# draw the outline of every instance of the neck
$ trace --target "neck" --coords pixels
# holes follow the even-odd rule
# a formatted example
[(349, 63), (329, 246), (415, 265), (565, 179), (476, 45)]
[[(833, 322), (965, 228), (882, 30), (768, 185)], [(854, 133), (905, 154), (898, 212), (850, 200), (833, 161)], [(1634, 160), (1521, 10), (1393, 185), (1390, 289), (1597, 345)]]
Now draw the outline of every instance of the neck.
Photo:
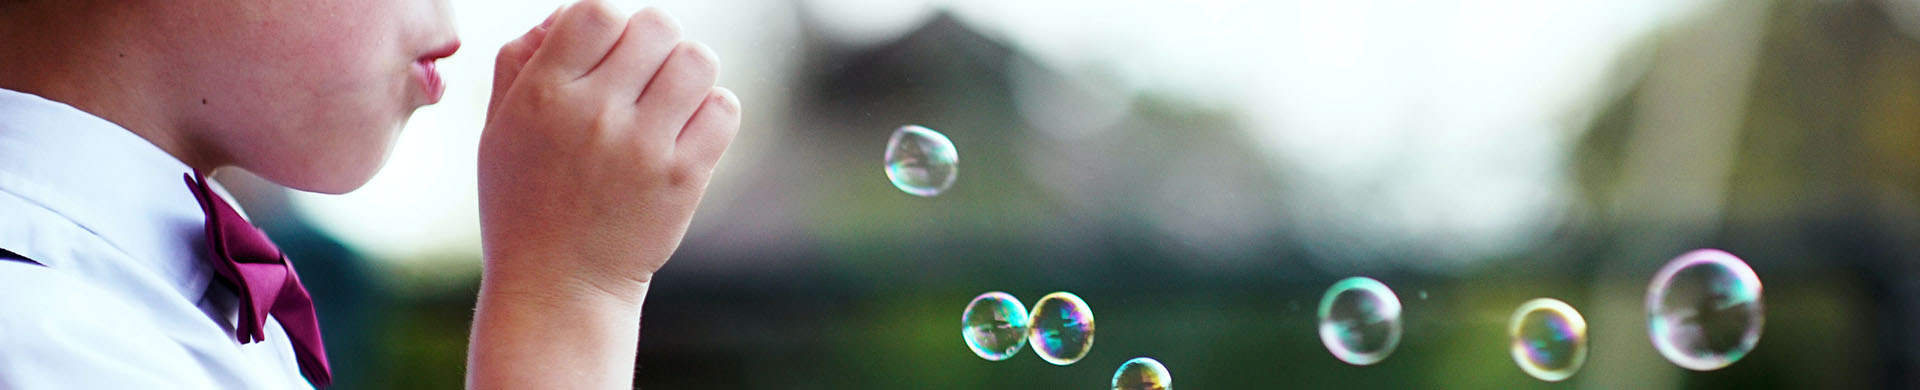
[(0, 87), (27, 93), (64, 103), (117, 124), (156, 145), (198, 172), (206, 173), (223, 164), (206, 137), (190, 134), (171, 113), (179, 112), (180, 97), (166, 94), (163, 49), (143, 39), (151, 36), (137, 28), (146, 24), (136, 6), (140, 1), (117, 1), (51, 0), (15, 2), (0, 1)]

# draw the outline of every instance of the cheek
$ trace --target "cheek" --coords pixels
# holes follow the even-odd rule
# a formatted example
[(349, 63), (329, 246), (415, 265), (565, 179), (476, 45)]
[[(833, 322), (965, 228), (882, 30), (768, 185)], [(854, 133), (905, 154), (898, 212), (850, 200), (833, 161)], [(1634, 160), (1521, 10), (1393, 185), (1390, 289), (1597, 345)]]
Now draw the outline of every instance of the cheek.
[(354, 31), (331, 32), (297, 37), (308, 41), (303, 44), (282, 48), (278, 57), (284, 60), (284, 88), (309, 91), (315, 99), (349, 99), (363, 104), (331, 104), (332, 107), (349, 108), (355, 106), (398, 107), (404, 104), (404, 83), (408, 78), (409, 63), (394, 44), (393, 39), (379, 26), (360, 25), (348, 27)]
[(384, 162), (410, 112), (385, 88), (366, 87), (339, 89), (328, 94), (312, 96), (313, 101), (302, 107), (286, 107), (294, 115), (305, 116), (304, 120), (275, 126), (283, 138), (272, 144), (285, 148), (271, 157), (280, 160), (268, 164), (281, 165), (289, 174), (305, 177), (299, 184), (282, 183), (312, 191), (343, 192), (356, 188), (373, 175)]
[(399, 41), (402, 33), (395, 1), (348, 1), (320, 2), (249, 2), (226, 13), (195, 22), (199, 28), (180, 26), (200, 33), (175, 68), (184, 86), (209, 103), (197, 105), (190, 123), (213, 130), (234, 164), (289, 187), (322, 192), (343, 192), (359, 187), (383, 163), (399, 128), (412, 110), (412, 60)]
[(222, 116), (235, 120), (230, 128), (244, 140), (234, 156), (236, 164), (282, 184), (305, 190), (323, 192), (342, 192), (354, 189), (367, 180), (382, 164), (411, 110), (407, 103), (405, 67), (389, 66), (351, 52), (335, 52), (336, 56), (314, 56), (315, 61), (286, 64), (291, 70), (253, 85), (258, 87), (245, 94), (253, 98), (238, 101)]
[[(353, 167), (378, 163), (394, 137), (394, 132), (405, 119), (407, 111), (399, 86), (400, 72), (373, 65), (365, 55), (351, 51), (335, 51), (325, 55), (313, 55), (310, 61), (291, 61), (278, 71), (263, 76), (236, 103), (226, 117), (238, 119), (231, 130), (250, 135), (247, 144), (257, 146), (259, 156), (234, 156), (245, 165), (283, 165), (282, 169), (314, 169), (359, 170)], [(322, 172), (302, 176), (330, 174)]]

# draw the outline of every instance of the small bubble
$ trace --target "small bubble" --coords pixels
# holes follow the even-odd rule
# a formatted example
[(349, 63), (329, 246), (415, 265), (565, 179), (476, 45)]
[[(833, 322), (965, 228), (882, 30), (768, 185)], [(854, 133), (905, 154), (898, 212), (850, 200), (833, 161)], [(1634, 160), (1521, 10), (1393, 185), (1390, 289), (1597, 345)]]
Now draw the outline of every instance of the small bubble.
[(929, 197), (938, 195), (950, 188), (957, 178), (957, 167), (958, 157), (956, 148), (946, 136), (936, 131), (916, 125), (907, 125), (899, 128), (889, 138), (885, 159), (885, 171), (892, 184), (902, 191), (918, 196)]
[(1026, 344), (1029, 325), (1028, 313), (1023, 304), (1009, 294), (996, 291), (977, 296), (970, 302), (963, 315), (963, 336), (969, 348), (977, 355), (989, 361), (999, 361), (1004, 360), (1018, 353)]
[(1355, 365), (1372, 365), (1384, 359), (1394, 351), (1401, 336), (1401, 304), (1397, 297), (1386, 285), (1368, 277), (1351, 277), (1334, 284), (1324, 295), (1319, 308), (1319, 334), (1324, 345), (1339, 360)]
[(1662, 267), (1649, 285), (1647, 300), (1650, 338), (1656, 349), (1668, 360), (1684, 368), (1697, 371), (1716, 370), (1732, 364), (1751, 352), (1761, 337), (1764, 319), (1761, 282), (1752, 268), (1739, 258), (1729, 253), (1713, 249), (1700, 249), (1679, 256)]
[(1561, 381), (1574, 375), (1583, 365), (1587, 354), (1587, 325), (1583, 318), (1574, 308), (1559, 300), (1548, 298), (1537, 298), (1521, 305), (1515, 312), (1509, 324), (1509, 335), (1512, 341), (1511, 352), (1513, 358), (1523, 371), (1538, 379), (1551, 382)]
[(1170, 373), (1161, 363), (1154, 359), (1146, 357), (1138, 357), (1127, 361), (1115, 372), (1112, 382), (1112, 390), (1172, 390), (1172, 382)]
[(1034, 346), (1034, 350), (1045, 360), (1056, 365), (1069, 365), (1078, 361), (1088, 353), (1094, 340), (1094, 318), (1089, 306), (1079, 297), (1069, 292), (1055, 292), (1045, 296), (1035, 303), (1030, 316), (1032, 323), (1028, 340)]

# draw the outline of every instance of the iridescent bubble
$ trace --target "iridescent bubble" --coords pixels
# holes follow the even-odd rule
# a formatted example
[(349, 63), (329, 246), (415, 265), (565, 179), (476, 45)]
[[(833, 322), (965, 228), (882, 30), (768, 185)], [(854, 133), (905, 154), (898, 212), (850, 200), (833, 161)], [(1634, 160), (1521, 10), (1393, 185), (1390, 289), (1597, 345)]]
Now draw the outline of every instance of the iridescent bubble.
[(1350, 277), (1333, 285), (1324, 296), (1319, 307), (1319, 332), (1322, 342), (1336, 358), (1353, 365), (1370, 365), (1385, 359), (1396, 348), (1402, 332), (1401, 317), (1402, 306), (1396, 295), (1384, 284), (1368, 277)]
[(1034, 304), (1030, 318), (1032, 322), (1029, 337), (1034, 349), (1044, 360), (1056, 365), (1067, 365), (1075, 363), (1087, 354), (1094, 340), (1094, 318), (1088, 305), (1076, 295), (1066, 292), (1055, 292), (1045, 296)]
[(956, 179), (958, 157), (956, 148), (946, 136), (936, 131), (916, 125), (906, 125), (897, 129), (890, 137), (885, 155), (886, 173), (891, 183), (901, 190), (910, 194), (926, 197), (936, 196), (949, 189)]
[(1161, 363), (1154, 359), (1146, 357), (1138, 357), (1127, 361), (1115, 372), (1112, 382), (1112, 390), (1172, 390), (1172, 382), (1170, 373)]
[(969, 348), (977, 355), (989, 361), (999, 361), (1004, 360), (1018, 353), (1027, 344), (1027, 335), (1030, 323), (1026, 307), (1010, 294), (996, 291), (979, 295), (970, 302), (963, 315), (963, 336)]
[(1713, 249), (1700, 249), (1679, 256), (1660, 269), (1648, 287), (1647, 302), (1650, 338), (1656, 349), (1668, 360), (1684, 368), (1699, 371), (1715, 370), (1732, 364), (1745, 356), (1754, 348), (1761, 336), (1764, 319), (1761, 282), (1754, 271), (1743, 261), (1730, 253)]
[(1587, 326), (1585, 320), (1574, 308), (1559, 300), (1548, 298), (1537, 298), (1522, 304), (1515, 312), (1509, 323), (1509, 335), (1512, 341), (1510, 349), (1513, 359), (1527, 374), (1544, 381), (1557, 382), (1574, 375), (1583, 365), (1587, 354)]

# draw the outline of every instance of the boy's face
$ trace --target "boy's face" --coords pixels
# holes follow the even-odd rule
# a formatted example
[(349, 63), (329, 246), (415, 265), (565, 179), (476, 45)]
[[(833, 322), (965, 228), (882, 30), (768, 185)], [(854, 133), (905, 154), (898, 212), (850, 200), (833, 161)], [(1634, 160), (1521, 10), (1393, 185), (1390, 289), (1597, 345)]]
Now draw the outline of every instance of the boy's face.
[(181, 90), (188, 91), (186, 125), (231, 156), (218, 156), (273, 181), (302, 190), (335, 193), (350, 191), (364, 184), (383, 163), (401, 127), (416, 108), (436, 102), (444, 88), (432, 63), (458, 47), (445, 0), (190, 0), (194, 6), (162, 6), (175, 14), (154, 18), (172, 24), (162, 31), (180, 32), (178, 39), (167, 39), (188, 47), (166, 48), (177, 55), (166, 68)]

